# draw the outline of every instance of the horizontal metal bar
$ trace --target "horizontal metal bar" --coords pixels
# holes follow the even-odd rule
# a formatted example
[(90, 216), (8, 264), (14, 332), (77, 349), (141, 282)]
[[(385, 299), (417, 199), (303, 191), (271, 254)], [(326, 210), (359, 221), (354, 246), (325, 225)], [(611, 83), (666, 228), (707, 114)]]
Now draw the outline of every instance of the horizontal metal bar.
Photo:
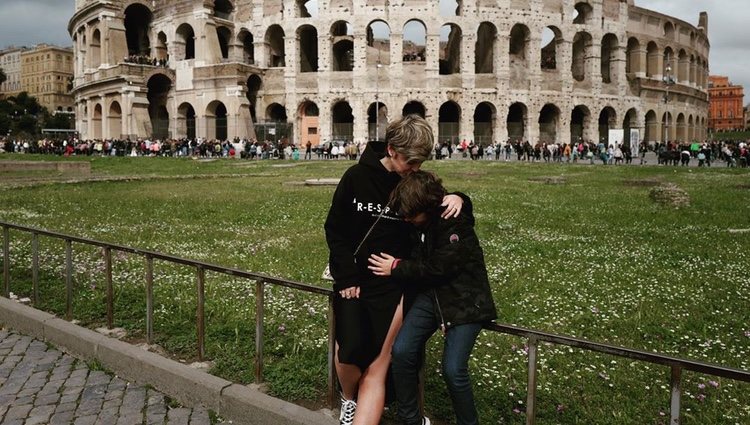
[(331, 289), (311, 285), (270, 276), (260, 273), (255, 273), (242, 270), (185, 258), (175, 256), (158, 252), (134, 248), (116, 244), (68, 235), (64, 234), (10, 223), (0, 222), (0, 225), (17, 230), (35, 233), (45, 236), (59, 239), (68, 240), (78, 243), (91, 245), (123, 252), (146, 256), (151, 258), (194, 267), (199, 267), (203, 269), (234, 276), (268, 283), (308, 292), (327, 296), (332, 293)]
[(490, 323), (483, 327), (488, 330), (528, 338), (535, 337), (540, 341), (569, 346), (606, 354), (667, 366), (678, 366), (684, 369), (707, 374), (743, 381), (750, 382), (750, 371), (737, 369), (690, 360), (682, 359), (650, 352), (595, 342), (577, 338), (548, 333), (505, 324)]

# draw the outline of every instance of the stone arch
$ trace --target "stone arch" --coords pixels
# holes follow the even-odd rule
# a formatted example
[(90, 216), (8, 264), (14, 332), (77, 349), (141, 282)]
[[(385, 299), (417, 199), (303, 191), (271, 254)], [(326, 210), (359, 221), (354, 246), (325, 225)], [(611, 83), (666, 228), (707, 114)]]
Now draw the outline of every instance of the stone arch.
[(634, 37), (630, 37), (628, 41), (626, 57), (626, 74), (633, 75), (645, 75), (645, 70), (641, 61), (641, 57), (640, 53), (641, 47), (639, 40)]
[(558, 64), (564, 63), (561, 59), (562, 47), (564, 43), (563, 35), (561, 30), (555, 26), (547, 26), (542, 31), (541, 54), (540, 62), (542, 70), (549, 71), (558, 71)]
[(663, 27), (663, 37), (669, 40), (674, 40), (675, 36), (675, 29), (674, 24), (670, 23), (672, 22), (666, 21)]
[(385, 21), (379, 20), (374, 20), (367, 25), (367, 46), (366, 63), (369, 69), (374, 65), (378, 64), (389, 65), (390, 61), (391, 46), (390, 41), (391, 33), (389, 25)]
[(440, 16), (443, 17), (453, 17), (460, 16), (461, 2), (460, 0), (439, 0), (438, 4)]
[(439, 74), (444, 75), (457, 74), (461, 72), (460, 66), (461, 64), (461, 46), (462, 32), (460, 27), (455, 24), (447, 24), (440, 28), (440, 37), (441, 53), (439, 56)]
[(426, 109), (423, 103), (419, 101), (414, 100), (406, 103), (402, 109), (402, 116), (412, 115), (413, 114), (418, 115), (425, 119), (426, 115)]
[(662, 74), (665, 78), (668, 75), (674, 76), (676, 69), (673, 62), (674, 60), (674, 52), (671, 47), (667, 46), (664, 50), (663, 57), (663, 65)]
[(687, 140), (690, 141), (694, 141), (696, 138), (695, 130), (695, 126), (693, 116), (691, 113), (688, 117), (687, 126)]
[(96, 103), (94, 107), (92, 119), (92, 133), (93, 139), (102, 139), (102, 117), (103, 115), (102, 110), (102, 106), (100, 103)]
[(91, 67), (96, 68), (100, 66), (102, 62), (101, 43), (101, 31), (96, 27), (92, 33), (90, 48)]
[(525, 104), (518, 102), (509, 105), (508, 114), (506, 120), (506, 126), (508, 133), (508, 138), (511, 140), (517, 140), (521, 141), (526, 137), (528, 125), (528, 109)]
[(647, 142), (654, 142), (659, 140), (659, 128), (656, 114), (654, 110), (650, 110), (646, 113), (645, 120), (645, 133), (642, 139)]
[(481, 22), (478, 28), (474, 54), (475, 64), (475, 74), (491, 74), (495, 72), (494, 65), (494, 55), (497, 36), (497, 28), (490, 22)]
[(369, 140), (383, 140), (388, 124), (388, 108), (383, 102), (372, 102), (367, 109), (368, 123), (368, 136)]
[(177, 131), (178, 135), (183, 135), (189, 139), (196, 139), (196, 115), (194, 107), (189, 102), (183, 102), (178, 108), (177, 112), (178, 118), (177, 123), (178, 127)]
[(682, 83), (683, 82), (689, 82), (689, 70), (690, 62), (687, 53), (684, 49), (680, 49), (678, 53), (677, 76), (677, 81)]
[(684, 143), (688, 141), (687, 136), (686, 119), (684, 113), (679, 113), (676, 120), (676, 124), (675, 128), (676, 134), (676, 141), (680, 143)]
[(461, 108), (455, 101), (447, 101), (440, 106), (438, 116), (438, 140), (443, 141), (450, 140), (451, 143), (457, 142), (461, 133), (460, 122), (461, 124)]
[(339, 100), (332, 105), (331, 112), (331, 137), (333, 142), (349, 142), (353, 140), (353, 126), (354, 120), (353, 111), (348, 101), (344, 100)]
[(662, 122), (661, 120), (662, 129), (661, 134), (663, 135), (663, 139), (662, 139), (665, 143), (673, 140), (673, 134), (672, 127), (674, 127), (674, 122), (673, 115), (669, 112), (665, 112), (662, 116)]
[(285, 35), (284, 31), (280, 25), (274, 24), (267, 29), (265, 36), (265, 40), (268, 50), (268, 67), (285, 67), (285, 46), (284, 41)]
[(155, 50), (155, 56), (157, 59), (164, 60), (168, 59), (169, 56), (168, 51), (168, 39), (166, 33), (161, 30), (157, 35)]
[(632, 108), (627, 111), (623, 120), (622, 126), (624, 135), (623, 145), (632, 149), (634, 148), (631, 144), (631, 129), (638, 129), (638, 112), (636, 108)]
[(591, 121), (591, 113), (589, 108), (584, 105), (577, 105), (571, 112), (570, 128), (571, 138), (571, 143), (575, 143), (581, 141), (589, 141), (588, 138), (590, 133)]
[(602, 39), (601, 46), (601, 52), (600, 61), (602, 81), (605, 84), (609, 84), (617, 81), (617, 60), (619, 48), (619, 42), (617, 36), (611, 33), (606, 33)]
[(689, 62), (690, 60), (689, 69), (689, 82), (692, 86), (696, 84), (696, 77), (697, 65), (695, 57), (692, 53), (690, 56)]
[(242, 59), (243, 63), (250, 64), (255, 64), (255, 56), (254, 39), (252, 33), (246, 29), (242, 29), (238, 35), (237, 40), (242, 46)]
[(589, 33), (584, 31), (585, 32), (578, 32), (575, 36), (573, 42), (573, 54), (571, 64), (571, 71), (573, 78), (577, 81), (583, 81), (586, 79), (587, 61), (591, 54), (592, 37)]
[(226, 0), (214, 0), (214, 5), (213, 10), (214, 16), (220, 19), (228, 20), (232, 20), (232, 12), (234, 11), (234, 7), (231, 2), (232, 1)]
[(297, 28), (297, 36), (299, 60), (299, 72), (318, 72), (318, 61), (319, 57), (318, 52), (318, 35), (317, 30), (313, 25), (305, 24)]
[(540, 141), (548, 143), (556, 143), (558, 138), (558, 131), (560, 119), (560, 110), (555, 104), (548, 103), (540, 110), (538, 123), (539, 125), (539, 137)]
[(207, 105), (206, 112), (206, 127), (207, 131), (206, 133), (208, 138), (213, 138), (219, 141), (227, 140), (228, 136), (228, 116), (227, 109), (223, 102), (218, 100), (214, 100)]
[(601, 111), (599, 115), (598, 123), (599, 135), (599, 141), (604, 143), (608, 146), (610, 141), (609, 138), (609, 130), (616, 128), (617, 124), (617, 114), (614, 108), (610, 106), (605, 106)]
[(122, 134), (122, 109), (120, 103), (117, 101), (112, 101), (110, 105), (107, 117), (107, 121), (108, 133), (105, 138), (112, 139), (119, 139)]
[(304, 18), (318, 18), (318, 2), (314, 0), (296, 0), (296, 11), (297, 17)]
[(224, 26), (218, 26), (216, 29), (222, 59), (229, 59), (229, 44), (232, 38), (232, 33), (230, 29)]
[(485, 101), (478, 104), (475, 109), (473, 118), (474, 122), (474, 133), (473, 135), (475, 143), (482, 146), (488, 146), (494, 143), (495, 139), (494, 135), (495, 133), (497, 111), (494, 105), (490, 102)]
[(262, 87), (262, 81), (259, 75), (255, 74), (251, 74), (248, 78), (246, 82), (247, 89), (246, 96), (250, 105), (250, 111), (252, 120), (254, 123), (258, 123), (257, 116), (257, 110), (258, 94)]
[(573, 22), (575, 24), (588, 24), (592, 22), (593, 16), (593, 7), (587, 2), (579, 2), (574, 5)]
[(652, 41), (647, 44), (646, 72), (647, 78), (655, 78), (659, 73), (658, 62), (660, 53), (657, 44)]
[(402, 45), (402, 56), (404, 62), (424, 62), (426, 59), (426, 43), (427, 37), (426, 26), (421, 20), (413, 19), (405, 23), (403, 30), (404, 38)]
[(316, 103), (308, 99), (307, 99), (300, 103), (297, 112), (297, 126), (299, 129), (299, 135), (298, 139), (301, 147), (306, 145), (309, 140), (312, 145), (318, 145), (320, 141), (319, 109)]
[(266, 122), (287, 122), (288, 118), (286, 108), (282, 105), (278, 103), (271, 103), (266, 109), (265, 116)]
[(195, 59), (195, 33), (191, 25), (187, 23), (183, 23), (177, 27), (175, 41), (176, 47), (175, 49), (178, 60), (184, 60)]
[(350, 23), (346, 21), (337, 21), (332, 24), (330, 32), (331, 40), (331, 67), (332, 71), (341, 71), (348, 72), (353, 71), (354, 63), (354, 42), (353, 29)]
[(133, 3), (124, 10), (124, 23), (126, 35), (126, 41), (129, 55), (137, 55), (150, 56), (151, 54), (149, 35), (153, 18), (152, 10), (140, 3)]
[(166, 75), (162, 73), (155, 73), (148, 79), (147, 86), (147, 98), (149, 103), (148, 110), (151, 123), (152, 132), (152, 136), (158, 138), (165, 138), (169, 137), (169, 124), (168, 99), (173, 83), (171, 79)]

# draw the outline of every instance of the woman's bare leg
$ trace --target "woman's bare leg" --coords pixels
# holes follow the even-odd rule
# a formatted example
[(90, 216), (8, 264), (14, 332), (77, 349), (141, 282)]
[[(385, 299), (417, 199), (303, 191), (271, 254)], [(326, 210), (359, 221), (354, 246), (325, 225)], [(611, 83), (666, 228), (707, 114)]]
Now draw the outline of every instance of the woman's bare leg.
[(339, 347), (337, 342), (336, 344), (335, 351), (335, 365), (336, 371), (342, 391), (343, 397), (348, 400), (353, 400), (357, 393), (359, 382), (362, 376), (362, 372), (358, 366), (352, 364), (340, 363), (338, 357), (338, 351)]
[(380, 353), (371, 365), (364, 371), (359, 382), (359, 388), (357, 404), (357, 409), (354, 420), (354, 425), (375, 425), (379, 424), (383, 411), (385, 400), (385, 386), (387, 373), (390, 366), (391, 354), (391, 349), (403, 321), (403, 299), (402, 299), (395, 312), (392, 322)]

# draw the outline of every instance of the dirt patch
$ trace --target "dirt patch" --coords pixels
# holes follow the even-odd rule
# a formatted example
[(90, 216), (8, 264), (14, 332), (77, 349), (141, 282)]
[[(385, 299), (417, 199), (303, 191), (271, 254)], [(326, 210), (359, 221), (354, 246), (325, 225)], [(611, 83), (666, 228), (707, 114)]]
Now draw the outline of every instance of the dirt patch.
[(563, 176), (543, 176), (537, 177), (529, 178), (529, 181), (541, 183), (551, 185), (562, 185), (567, 184), (567, 179)]
[(623, 184), (628, 187), (652, 187), (660, 185), (664, 182), (656, 179), (634, 179), (632, 180), (623, 180)]
[(689, 207), (690, 203), (690, 197), (685, 191), (674, 184), (668, 183), (670, 184), (665, 184), (652, 188), (649, 195), (653, 201), (664, 206), (675, 208)]
[(750, 190), (750, 184), (740, 184), (736, 186), (738, 187), (736, 188), (742, 189), (746, 189)]

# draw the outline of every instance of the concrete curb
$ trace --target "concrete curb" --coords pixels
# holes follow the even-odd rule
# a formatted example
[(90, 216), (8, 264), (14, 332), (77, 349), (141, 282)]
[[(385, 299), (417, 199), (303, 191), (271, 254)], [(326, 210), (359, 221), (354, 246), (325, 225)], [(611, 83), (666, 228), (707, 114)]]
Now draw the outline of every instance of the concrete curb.
[(202, 405), (235, 424), (244, 425), (332, 425), (338, 423), (335, 419), (319, 411), (314, 411), (267, 395), (253, 387), (233, 383), (121, 341), (73, 324), (49, 314), (4, 298), (0, 297), (0, 324), (24, 334), (50, 343), (77, 357), (98, 362), (121, 377), (139, 384), (148, 384), (187, 406)]

